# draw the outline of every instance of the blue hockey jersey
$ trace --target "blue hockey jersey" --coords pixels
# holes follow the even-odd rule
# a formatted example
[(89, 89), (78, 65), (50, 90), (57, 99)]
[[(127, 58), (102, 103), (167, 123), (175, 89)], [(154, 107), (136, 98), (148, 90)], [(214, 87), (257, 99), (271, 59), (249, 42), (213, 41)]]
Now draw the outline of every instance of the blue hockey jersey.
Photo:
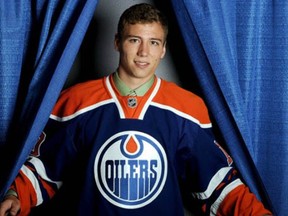
[[(200, 97), (173, 84), (157, 77), (152, 86), (144, 96), (121, 96), (116, 88), (111, 75), (100, 79), (81, 83), (63, 91), (38, 142), (26, 163), (22, 167), (12, 186), (17, 192), (22, 205), (21, 211), (24, 215), (29, 212), (31, 207), (39, 206), (32, 211), (36, 215), (56, 215), (62, 211), (66, 215), (141, 216), (145, 215), (172, 216), (185, 215), (183, 210), (184, 204), (198, 214), (215, 215), (223, 204), (233, 205), (233, 199), (224, 199), (235, 191), (247, 191), (232, 165), (233, 161), (215, 140), (206, 106)], [(258, 206), (262, 205), (256, 201)]]

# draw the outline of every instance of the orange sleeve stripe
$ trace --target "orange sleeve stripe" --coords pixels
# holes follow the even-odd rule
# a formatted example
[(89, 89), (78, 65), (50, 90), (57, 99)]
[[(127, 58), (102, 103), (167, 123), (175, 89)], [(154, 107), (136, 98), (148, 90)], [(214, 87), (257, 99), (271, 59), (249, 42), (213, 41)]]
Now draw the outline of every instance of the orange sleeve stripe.
[[(16, 191), (18, 195), (21, 205), (21, 210), (20, 215), (24, 216), (29, 215), (30, 211), (31, 208), (36, 206), (37, 204), (37, 196), (33, 186), (30, 181), (22, 171), (20, 169), (20, 171), (15, 180), (10, 188)], [(52, 186), (42, 179), (40, 179), (42, 184), (46, 191), (49, 197), (51, 198), (55, 195), (55, 191)]]
[(36, 192), (35, 191), (33, 186), (29, 180), (21, 170), (20, 171), (11, 187), (13, 189), (17, 192), (21, 205), (21, 210), (20, 215), (29, 215), (31, 207), (32, 207), (36, 206), (37, 200)]
[(264, 207), (262, 203), (258, 200), (254, 194), (250, 192), (248, 187), (244, 185), (240, 185), (233, 190), (226, 196), (221, 205), (220, 205), (218, 210), (217, 215), (221, 216), (228, 215), (240, 215), (244, 216), (259, 215), (272, 215), (272, 213)]

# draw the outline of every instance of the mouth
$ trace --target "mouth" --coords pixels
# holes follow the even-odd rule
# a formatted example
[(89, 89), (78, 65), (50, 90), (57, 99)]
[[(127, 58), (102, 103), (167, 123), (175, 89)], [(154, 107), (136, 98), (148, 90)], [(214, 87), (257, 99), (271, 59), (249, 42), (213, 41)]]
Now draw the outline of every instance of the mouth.
[(148, 62), (139, 61), (135, 61), (135, 64), (138, 66), (136, 67), (145, 68), (150, 65), (149, 64)]

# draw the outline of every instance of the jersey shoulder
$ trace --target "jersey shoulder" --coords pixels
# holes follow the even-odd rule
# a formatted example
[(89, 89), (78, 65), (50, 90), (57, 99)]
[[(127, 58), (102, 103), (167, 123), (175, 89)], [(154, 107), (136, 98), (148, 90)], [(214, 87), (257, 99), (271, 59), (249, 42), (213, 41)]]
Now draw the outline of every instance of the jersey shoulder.
[(156, 96), (154, 101), (161, 104), (168, 106), (195, 118), (202, 124), (210, 124), (211, 122), (209, 116), (207, 107), (203, 99), (199, 96), (194, 93), (183, 88), (182, 88), (174, 83), (162, 79), (158, 94)]
[(84, 109), (102, 101), (109, 100), (111, 96), (107, 90), (105, 83), (105, 77), (100, 79), (87, 81), (85, 82), (76, 84), (62, 91), (53, 109), (52, 114), (58, 116), (62, 117), (71, 115), (75, 113), (80, 110)]

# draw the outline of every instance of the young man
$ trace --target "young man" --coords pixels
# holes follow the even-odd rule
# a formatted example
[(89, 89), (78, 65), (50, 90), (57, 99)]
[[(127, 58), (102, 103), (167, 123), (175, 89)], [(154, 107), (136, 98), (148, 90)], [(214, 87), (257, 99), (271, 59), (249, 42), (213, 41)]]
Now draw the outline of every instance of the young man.
[(240, 180), (233, 166), (233, 161), (215, 140), (206, 107), (200, 97), (154, 75), (155, 71), (166, 51), (166, 39), (168, 32), (167, 22), (162, 13), (149, 4), (138, 4), (127, 9), (120, 18), (115, 39), (115, 49), (121, 54), (117, 71), (104, 78), (75, 85), (62, 93), (39, 140), (27, 161), (22, 167), (0, 207), (0, 216), (4, 216), (7, 212), (11, 215), (28, 215), (32, 209), (33, 215), (64, 215), (111, 215), (134, 216), (141, 215), (173, 216), (184, 215), (183, 202), (189, 200), (189, 204), (196, 215), (271, 215)]

